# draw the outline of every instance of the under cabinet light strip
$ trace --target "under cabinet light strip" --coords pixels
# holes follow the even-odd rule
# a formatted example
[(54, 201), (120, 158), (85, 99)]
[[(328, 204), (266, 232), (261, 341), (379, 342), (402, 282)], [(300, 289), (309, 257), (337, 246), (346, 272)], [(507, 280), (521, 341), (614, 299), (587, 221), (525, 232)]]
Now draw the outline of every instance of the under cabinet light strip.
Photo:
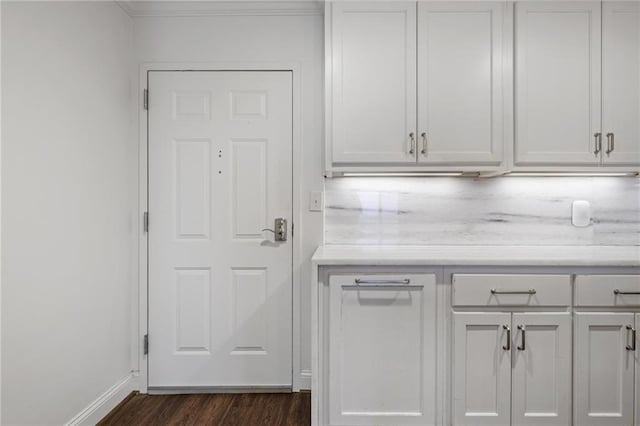
[(600, 173), (571, 172), (562, 173), (560, 172), (512, 172), (505, 175), (505, 176), (516, 177), (584, 177), (611, 177), (634, 176), (638, 176), (638, 172), (622, 172)]

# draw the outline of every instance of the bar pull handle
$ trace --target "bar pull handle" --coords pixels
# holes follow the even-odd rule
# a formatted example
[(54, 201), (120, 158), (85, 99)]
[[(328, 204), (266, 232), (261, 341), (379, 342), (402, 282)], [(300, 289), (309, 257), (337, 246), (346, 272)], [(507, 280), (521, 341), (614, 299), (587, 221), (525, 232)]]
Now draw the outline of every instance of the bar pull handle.
[(506, 330), (507, 336), (507, 344), (502, 346), (503, 350), (508, 351), (511, 349), (511, 328), (507, 325), (503, 325), (503, 329)]
[(594, 155), (597, 156), (601, 152), (602, 148), (602, 134), (599, 132), (595, 133), (594, 134), (595, 142), (595, 146)]
[(632, 340), (632, 341), (631, 345), (626, 345), (626, 350), (631, 351), (635, 351), (636, 349), (636, 330), (631, 325), (627, 325), (626, 328), (627, 330), (631, 332)]
[(607, 132), (606, 138), (607, 136), (607, 148), (606, 153), (608, 157), (612, 151), (613, 152), (615, 148), (614, 142), (615, 143), (614, 137), (614, 133), (610, 133), (612, 132), (608, 133)]
[(383, 285), (400, 284), (405, 285), (410, 284), (410, 279), (404, 279), (398, 280), (390, 279), (363, 279), (357, 278), (356, 277), (355, 282), (357, 285), (362, 284), (376, 284)]
[(410, 147), (409, 154), (414, 154), (415, 152), (415, 146), (416, 144), (415, 135), (412, 131), (409, 135), (410, 141)]
[(426, 132), (422, 132), (424, 133), (421, 133), (422, 143), (422, 148), (421, 153), (426, 156), (427, 154), (427, 149), (428, 141)]
[(521, 332), (521, 345), (517, 346), (517, 349), (521, 351), (523, 351), (526, 349), (525, 344), (525, 335), (526, 331), (525, 329), (525, 325), (518, 325), (517, 327)]
[(614, 295), (640, 295), (640, 291), (622, 291), (618, 289), (614, 289), (613, 291)]
[(490, 291), (492, 295), (506, 294), (513, 295), (525, 294), (528, 295), (534, 295), (538, 292), (534, 289), (530, 289), (522, 291), (516, 291), (498, 290), (494, 288), (493, 287)]

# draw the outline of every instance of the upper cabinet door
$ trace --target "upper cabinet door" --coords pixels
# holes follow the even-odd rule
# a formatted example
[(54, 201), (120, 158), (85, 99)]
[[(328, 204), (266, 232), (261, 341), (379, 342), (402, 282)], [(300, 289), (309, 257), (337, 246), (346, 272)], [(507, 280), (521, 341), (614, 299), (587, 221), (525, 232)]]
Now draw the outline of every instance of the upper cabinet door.
[(331, 37), (327, 71), (331, 78), (327, 114), (327, 120), (333, 164), (365, 163), (374, 164), (416, 163), (416, 2), (336, 2), (331, 4), (331, 18), (328, 30)]
[(621, 2), (603, 2), (603, 159), (605, 165), (640, 165), (640, 2), (619, 1)]
[(600, 163), (600, 153), (596, 150), (594, 134), (601, 132), (601, 2), (535, 2), (516, 2), (516, 81), (515, 85), (516, 121), (515, 166), (558, 165), (591, 165)]
[(419, 141), (418, 158), (421, 163), (449, 165), (499, 165), (503, 158), (503, 24), (506, 6), (504, 2), (420, 2), (418, 6), (418, 125)]

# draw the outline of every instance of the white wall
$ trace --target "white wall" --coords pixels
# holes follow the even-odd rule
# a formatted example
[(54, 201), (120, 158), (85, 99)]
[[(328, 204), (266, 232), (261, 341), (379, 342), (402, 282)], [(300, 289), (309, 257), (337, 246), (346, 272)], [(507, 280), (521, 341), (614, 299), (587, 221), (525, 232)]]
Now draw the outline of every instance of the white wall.
[(131, 354), (133, 235), (133, 200), (137, 198), (134, 176), (138, 146), (129, 133), (134, 118), (130, 107), (133, 22), (114, 2), (2, 2), (2, 343), (2, 425), (60, 424), (68, 421), (130, 372)]
[(322, 169), (322, 154), (323, 20), (320, 14), (311, 16), (211, 16), (189, 17), (148, 17), (135, 19), (136, 56), (139, 63), (154, 62), (255, 62), (296, 63), (300, 65), (301, 83), (301, 113), (303, 161), (300, 168), (302, 173), (294, 178), (301, 180), (300, 206), (293, 206), (302, 212), (302, 223), (296, 223), (296, 232), (302, 232), (302, 264), (293, 267), (300, 272), (301, 282), (293, 282), (300, 290), (300, 327), (301, 349), (299, 359), (294, 360), (294, 375), (304, 387), (310, 387), (310, 301), (309, 288), (311, 272), (310, 259), (316, 247), (322, 243), (322, 213), (308, 211), (308, 194), (310, 190), (322, 190), (323, 184)]

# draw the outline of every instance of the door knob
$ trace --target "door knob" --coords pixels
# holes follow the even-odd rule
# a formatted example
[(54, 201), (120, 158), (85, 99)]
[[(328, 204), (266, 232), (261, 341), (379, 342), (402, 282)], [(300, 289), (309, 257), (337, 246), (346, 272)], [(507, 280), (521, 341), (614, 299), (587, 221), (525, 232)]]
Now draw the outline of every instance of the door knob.
[(266, 231), (274, 233), (274, 241), (287, 241), (287, 220), (284, 218), (276, 218), (274, 221), (274, 229), (270, 229), (266, 228), (261, 231)]

